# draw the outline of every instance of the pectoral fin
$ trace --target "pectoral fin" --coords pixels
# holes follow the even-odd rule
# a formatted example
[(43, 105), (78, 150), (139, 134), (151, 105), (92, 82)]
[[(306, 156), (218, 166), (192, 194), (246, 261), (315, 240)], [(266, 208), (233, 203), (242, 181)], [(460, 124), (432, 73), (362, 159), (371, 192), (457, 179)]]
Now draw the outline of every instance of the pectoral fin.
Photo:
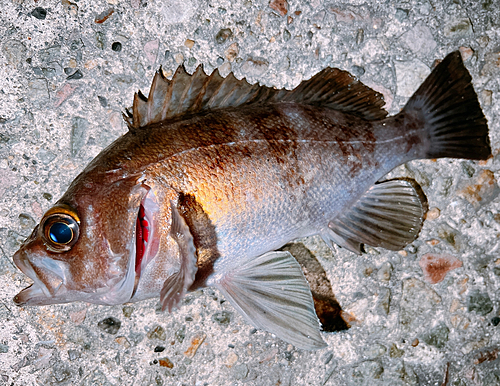
[(256, 327), (270, 332), (299, 348), (311, 350), (323, 348), (327, 345), (320, 336), (320, 324), (316, 315), (311, 291), (299, 265), (289, 252), (280, 251), (267, 253), (216, 277), (215, 282), (216, 286), (239, 312), (252, 324)]
[(322, 237), (329, 245), (333, 242), (356, 253), (361, 253), (362, 244), (398, 251), (416, 239), (422, 226), (427, 204), (425, 197), (416, 182), (407, 180), (390, 180), (375, 185), (366, 192), (353, 207), (329, 223), (328, 228), (322, 233)]
[(174, 273), (166, 280), (160, 293), (160, 301), (162, 305), (162, 310), (168, 308), (169, 312), (175, 307), (177, 307), (180, 301), (194, 281), (197, 270), (197, 264), (196, 249), (194, 245), (193, 238), (186, 223), (173, 203), (171, 202), (172, 221), (170, 234), (177, 243), (179, 248), (180, 262), (180, 267), (178, 271)]

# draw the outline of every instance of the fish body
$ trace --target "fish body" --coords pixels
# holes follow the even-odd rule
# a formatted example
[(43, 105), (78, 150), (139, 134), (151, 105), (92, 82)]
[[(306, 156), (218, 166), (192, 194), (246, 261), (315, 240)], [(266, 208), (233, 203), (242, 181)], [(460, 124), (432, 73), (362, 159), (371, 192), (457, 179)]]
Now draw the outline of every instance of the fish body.
[(160, 296), (163, 308), (174, 309), (187, 291), (204, 286), (216, 286), (251, 324), (271, 332), (303, 349), (324, 348), (310, 290), (299, 265), (288, 252), (275, 250), (297, 238), (319, 234), (330, 246), (335, 243), (360, 254), (363, 244), (399, 250), (418, 236), (426, 206), (415, 184), (403, 179), (378, 183), (392, 168), (413, 159), (447, 157), (485, 159), (490, 153), (487, 124), (458, 53), (452, 53), (442, 61), (398, 115), (387, 118), (380, 96), (340, 70), (328, 69), (290, 91), (251, 86), (232, 77), (207, 76), (199, 70), (191, 76), (180, 70), (170, 83), (157, 73), (148, 98), (136, 94), (133, 110), (126, 117), (131, 130), (100, 153), (75, 180), (60, 200), (51, 208), (14, 257), (15, 264), (34, 281), (34, 285), (20, 292), (15, 299), (16, 304), (38, 305), (81, 300), (101, 304), (119, 304)]

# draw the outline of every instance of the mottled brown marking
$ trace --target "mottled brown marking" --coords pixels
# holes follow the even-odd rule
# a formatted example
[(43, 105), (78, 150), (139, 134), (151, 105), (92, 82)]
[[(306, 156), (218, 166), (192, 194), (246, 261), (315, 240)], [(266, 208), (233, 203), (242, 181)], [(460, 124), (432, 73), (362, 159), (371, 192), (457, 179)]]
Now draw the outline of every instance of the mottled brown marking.
[(425, 280), (433, 284), (441, 282), (445, 277), (447, 273), (454, 269), (458, 268), (462, 266), (462, 262), (455, 257), (451, 255), (445, 254), (435, 254), (427, 253), (420, 259), (419, 264), (423, 271)]
[(480, 364), (486, 361), (488, 362), (496, 360), (498, 358), (498, 354), (500, 350), (500, 349), (493, 349), (493, 350), (481, 352), (477, 358), (475, 359), (474, 364)]
[(342, 317), (342, 310), (332, 291), (330, 282), (323, 268), (314, 255), (301, 243), (292, 243), (284, 246), (281, 250), (290, 252), (301, 266), (305, 277), (309, 284), (314, 302), (316, 313), (321, 322), (323, 331), (331, 332), (345, 330), (350, 327)]
[(213, 265), (220, 256), (217, 246), (217, 239), (216, 230), (210, 219), (196, 199), (193, 195), (180, 193), (178, 205), (180, 213), (185, 220), (193, 237), (193, 241), (197, 251), (197, 262), (198, 270), (196, 274), (195, 280), (189, 289), (190, 291), (205, 285), (205, 282), (209, 275), (213, 273), (214, 269)]

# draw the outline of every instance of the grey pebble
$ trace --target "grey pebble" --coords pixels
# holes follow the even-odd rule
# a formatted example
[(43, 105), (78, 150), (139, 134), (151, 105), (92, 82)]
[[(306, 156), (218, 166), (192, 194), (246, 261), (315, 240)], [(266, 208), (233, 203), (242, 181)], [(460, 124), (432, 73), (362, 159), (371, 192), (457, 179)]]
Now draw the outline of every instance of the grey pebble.
[(443, 323), (440, 323), (439, 325), (433, 328), (427, 333), (422, 336), (422, 340), (429, 345), (431, 345), (439, 349), (443, 348), (448, 340), (449, 330), (447, 326)]
[(454, 19), (447, 23), (444, 29), (444, 36), (451, 38), (460, 38), (468, 35), (473, 33), (473, 30), (471, 22), (469, 18), (462, 18), (458, 19)]
[(70, 143), (71, 149), (71, 156), (76, 157), (80, 150), (84, 147), (86, 140), (86, 136), (89, 124), (89, 123), (85, 118), (79, 117), (72, 117), (72, 126)]
[(355, 379), (364, 380), (366, 381), (374, 379), (380, 379), (380, 378), (384, 371), (382, 364), (377, 361), (365, 361), (359, 365), (354, 368), (352, 374)]
[(83, 386), (114, 386), (113, 384), (109, 382), (105, 375), (101, 370), (97, 369), (89, 376), (85, 377), (85, 378), (81, 384)]
[(67, 77), (67, 80), (77, 80), (82, 78), (83, 76), (83, 72), (82, 74), (81, 70), (77, 69), (73, 74)]
[(174, 335), (175, 335), (176, 340), (180, 343), (181, 343), (184, 341), (186, 332), (186, 326), (182, 326), (181, 328), (176, 331)]
[(28, 84), (27, 96), (31, 101), (32, 103), (37, 104), (43, 103), (49, 101), (49, 95), (47, 81), (46, 79), (32, 79)]
[(233, 34), (230, 28), (224, 28), (219, 31), (215, 37), (215, 39), (216, 43), (220, 44), (224, 44), (227, 40), (233, 37)]
[(20, 64), (25, 56), (27, 50), (23, 43), (16, 40), (7, 40), (3, 45), (3, 53), (9, 63), (16, 66)]
[(385, 262), (379, 269), (377, 273), (377, 275), (378, 279), (382, 281), (386, 281), (386, 282), (390, 280), (393, 269), (392, 264), (389, 262)]
[(166, 340), (166, 333), (163, 327), (157, 325), (147, 333), (148, 340), (149, 339), (158, 339), (164, 341)]
[(430, 72), (430, 68), (416, 58), (410, 61), (396, 61), (395, 66), (397, 82), (397, 95), (405, 97), (410, 97), (427, 76)]
[(436, 307), (441, 302), (441, 298), (436, 292), (421, 281), (415, 278), (410, 278), (403, 281), (403, 290), (400, 305), (400, 309), (399, 320), (402, 330), (406, 332), (413, 332), (419, 329), (422, 325), (426, 325), (425, 321), (428, 319), (428, 315), (432, 314)]
[(285, 42), (289, 41), (291, 37), (291, 34), (290, 33), (286, 28), (283, 32), (283, 38)]
[(60, 58), (61, 54), (61, 46), (59, 45), (55, 45), (48, 47), (45, 49), (40, 50), (38, 54), (41, 61), (46, 62), (50, 62), (55, 61)]
[(491, 299), (487, 293), (482, 293), (478, 291), (473, 291), (468, 297), (467, 302), (468, 312), (475, 312), (483, 316), (487, 315), (489, 313), (493, 310), (493, 305)]
[(365, 74), (365, 69), (363, 67), (355, 65), (354, 64), (351, 68), (351, 73), (357, 77), (359, 78), (360, 77)]
[(264, 59), (250, 58), (245, 61), (241, 68), (242, 73), (243, 73), (248, 77), (255, 77), (259, 76), (263, 74), (267, 71), (269, 65), (267, 61)]
[(47, 193), (44, 193), (42, 194), (43, 198), (44, 198), (49, 201), (51, 201), (53, 197), (52, 194), (45, 192)]
[[(125, 306), (122, 308), (122, 312), (125, 317), (130, 318), (134, 310), (134, 307), (130, 306)], [(103, 107), (105, 107), (104, 105)]]
[(104, 319), (98, 323), (98, 327), (105, 332), (113, 335), (117, 333), (121, 326), (121, 321), (114, 317), (109, 317)]
[(238, 364), (240, 365), (235, 365), (232, 369), (232, 373), (234, 378), (238, 380), (240, 380), (246, 378), (249, 372), (248, 367), (246, 364)]
[(108, 102), (106, 98), (101, 96), (98, 96), (98, 98), (100, 105), (104, 108), (106, 108), (108, 104)]
[(381, 287), (378, 291), (379, 295), (377, 303), (377, 309), (379, 310), (379, 314), (386, 315), (388, 315), (390, 311), (391, 297), (391, 291), (389, 288)]
[(20, 213), (18, 217), (20, 222), (21, 228), (24, 229), (28, 229), (30, 230), (34, 228), (36, 224), (35, 220), (29, 215), (24, 213)]
[(0, 353), (7, 353), (9, 349), (9, 346), (5, 344), (1, 344), (0, 342)]
[(384, 345), (377, 343), (367, 347), (363, 353), (363, 354), (366, 358), (371, 360), (381, 356), (385, 354), (387, 350), (387, 349)]
[(412, 50), (415, 54), (419, 55), (428, 55), (432, 53), (435, 49), (437, 45), (436, 41), (435, 41), (430, 28), (422, 24), (418, 24), (410, 30), (403, 34), (401, 38), (405, 45)]
[(40, 20), (44, 20), (46, 18), (47, 14), (47, 10), (41, 7), (36, 7), (31, 13), (31, 15)]
[(212, 320), (216, 322), (221, 325), (225, 326), (229, 325), (230, 322), (232, 317), (232, 313), (226, 311), (222, 311), (217, 313), (212, 316)]
[(408, 19), (409, 12), (410, 11), (405, 9), (399, 8), (397, 8), (396, 11), (395, 16), (397, 20), (401, 22), (407, 19)]
[(48, 164), (54, 160), (57, 156), (51, 152), (43, 148), (42, 148), (37, 152), (36, 157), (44, 164)]
[(463, 173), (469, 178), (473, 177), (475, 172), (475, 168), (472, 165), (470, 161), (465, 161), (461, 162), (461, 165)]
[(73, 361), (77, 359), (81, 358), (81, 352), (77, 350), (68, 350), (68, 359), (71, 361)]

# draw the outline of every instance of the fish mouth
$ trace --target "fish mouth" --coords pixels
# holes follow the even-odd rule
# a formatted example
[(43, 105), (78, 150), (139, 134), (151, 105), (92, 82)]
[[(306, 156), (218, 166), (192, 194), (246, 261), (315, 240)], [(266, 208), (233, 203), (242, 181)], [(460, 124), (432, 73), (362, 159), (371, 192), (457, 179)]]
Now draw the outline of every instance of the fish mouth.
[(14, 303), (19, 306), (24, 305), (42, 305), (62, 302), (54, 297), (56, 293), (59, 295), (64, 287), (62, 278), (56, 274), (51, 272), (48, 272), (44, 275), (47, 283), (40, 279), (39, 274), (37, 274), (38, 269), (31, 264), (26, 254), (23, 250), (19, 250), (14, 255), (13, 260), (16, 266), (27, 276), (31, 279), (34, 283), (19, 292), (13, 299)]

